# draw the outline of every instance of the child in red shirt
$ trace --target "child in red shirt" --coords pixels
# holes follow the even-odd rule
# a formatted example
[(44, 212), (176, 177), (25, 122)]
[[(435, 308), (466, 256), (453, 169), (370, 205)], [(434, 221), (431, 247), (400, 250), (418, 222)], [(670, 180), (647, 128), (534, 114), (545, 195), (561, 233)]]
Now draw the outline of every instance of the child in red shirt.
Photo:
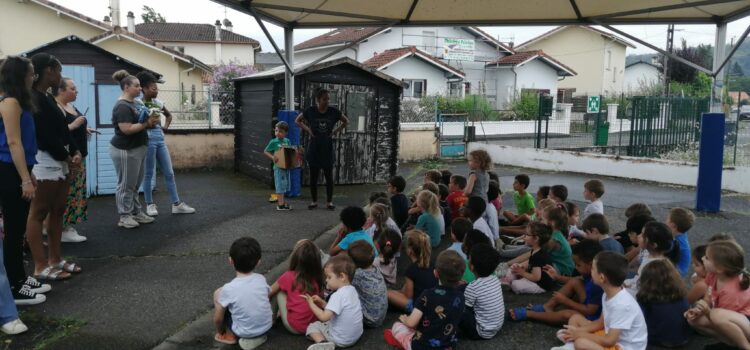
[(463, 216), (460, 210), (465, 204), (468, 199), (468, 197), (463, 193), (467, 183), (467, 179), (463, 176), (459, 175), (453, 175), (450, 179), (449, 186), (449, 190), (450, 194), (447, 196), (446, 200), (451, 211), (451, 218), (455, 219)]

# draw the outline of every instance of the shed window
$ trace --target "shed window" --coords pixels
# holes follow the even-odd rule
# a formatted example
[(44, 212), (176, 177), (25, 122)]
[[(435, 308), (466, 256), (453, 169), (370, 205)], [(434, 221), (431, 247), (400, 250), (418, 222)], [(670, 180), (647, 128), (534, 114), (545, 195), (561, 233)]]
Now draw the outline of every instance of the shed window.
[(404, 89), (404, 97), (409, 97), (420, 98), (425, 96), (426, 92), (426, 80), (420, 80), (408, 79), (403, 81), (408, 85)]
[(367, 93), (359, 92), (347, 92), (346, 97), (346, 115), (349, 119), (349, 123), (347, 127), (347, 131), (358, 131), (363, 132), (367, 131), (368, 117), (368, 97)]

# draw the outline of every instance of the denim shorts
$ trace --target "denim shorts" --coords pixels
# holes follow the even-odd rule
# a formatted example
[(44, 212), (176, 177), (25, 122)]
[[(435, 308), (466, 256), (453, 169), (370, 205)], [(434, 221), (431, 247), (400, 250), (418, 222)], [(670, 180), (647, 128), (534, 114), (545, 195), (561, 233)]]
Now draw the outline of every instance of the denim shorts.
[(274, 176), (275, 192), (281, 194), (288, 192), (290, 190), (290, 186), (289, 171), (286, 169), (276, 168), (275, 166), (274, 171)]

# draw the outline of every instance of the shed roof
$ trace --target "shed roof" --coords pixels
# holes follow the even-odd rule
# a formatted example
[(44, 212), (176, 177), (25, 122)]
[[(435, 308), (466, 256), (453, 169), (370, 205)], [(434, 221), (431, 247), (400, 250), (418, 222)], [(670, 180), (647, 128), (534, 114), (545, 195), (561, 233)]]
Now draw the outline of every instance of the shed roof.
[[(143, 23), (137, 24), (135, 28), (136, 33), (154, 41), (171, 42), (185, 42), (216, 43), (216, 25), (197, 23), (155, 23)], [(225, 29), (221, 29), (221, 42), (231, 44), (249, 44), (259, 49), (260, 45), (257, 40), (241, 35)]]
[[(307, 67), (308, 62), (300, 62), (298, 65), (305, 68), (294, 74), (296, 75), (300, 75), (343, 64), (346, 64), (362, 70), (379, 78), (399, 87), (403, 87), (403, 82), (391, 76), (369, 67), (348, 57), (342, 57), (340, 58), (327, 60)], [(252, 80), (268, 78), (279, 79), (283, 79), (285, 74), (286, 66), (279, 66), (268, 70), (241, 77), (234, 79), (236, 81)]]
[(573, 76), (577, 74), (574, 70), (546, 54), (541, 50), (535, 50), (533, 51), (516, 52), (515, 54), (500, 58), (498, 61), (489, 63), (485, 66), (491, 67), (492, 66), (509, 66), (516, 67), (536, 59), (540, 59), (544, 63), (557, 70), (559, 76)]
[(411, 56), (417, 57), (430, 64), (437, 67), (437, 68), (463, 78), (465, 77), (465, 73), (449, 65), (437, 58), (413, 46), (408, 46), (408, 47), (386, 50), (363, 62), (364, 65), (375, 69), (381, 70), (394, 63)]
[(107, 30), (112, 29), (112, 26), (101, 21), (99, 21), (90, 17), (60, 5), (54, 2), (46, 0), (29, 0), (32, 2), (57, 12), (59, 14), (64, 14), (70, 17), (103, 30)]
[(359, 1), (343, 0), (309, 1), (295, 0), (212, 0), (247, 14), (256, 13), (265, 20), (287, 27), (307, 28), (316, 27), (320, 28), (370, 26), (490, 25), (553, 25), (590, 24), (597, 20), (611, 24), (639, 24), (696, 23), (712, 24), (732, 21), (747, 16), (750, 11), (750, 3), (746, 0), (546, 0), (527, 1), (509, 0), (414, 0), (410, 1), (400, 0)]

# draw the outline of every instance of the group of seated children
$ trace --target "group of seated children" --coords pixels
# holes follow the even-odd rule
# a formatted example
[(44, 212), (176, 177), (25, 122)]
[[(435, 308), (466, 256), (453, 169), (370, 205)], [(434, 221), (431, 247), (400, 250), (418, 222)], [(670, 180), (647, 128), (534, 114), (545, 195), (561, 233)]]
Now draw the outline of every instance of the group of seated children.
[[(382, 327), (389, 307), (405, 313), (383, 333), (386, 343), (398, 349), (455, 349), (459, 339), (492, 339), (502, 329), (507, 313), (512, 321), (529, 320), (560, 327), (556, 337), (565, 344), (554, 349), (644, 349), (648, 346), (685, 347), (692, 329), (738, 348), (750, 349), (750, 274), (745, 267), (744, 251), (729, 235), (719, 235), (692, 250), (686, 235), (696, 219), (688, 209), (672, 208), (663, 223), (654, 219), (649, 206), (639, 203), (626, 208), (626, 230), (612, 235), (602, 201), (605, 185), (599, 180), (588, 180), (583, 187), (583, 196), (588, 203), (582, 212), (568, 198), (568, 189), (565, 185), (541, 186), (535, 198), (527, 191), (531, 180), (528, 175), (515, 175), (512, 197), (517, 211), (502, 211), (498, 179), (489, 172), (491, 161), (486, 152), (479, 150), (469, 154), (470, 175), (466, 177), (445, 171), (427, 171), (423, 185), (411, 197), (404, 194), (406, 183), (399, 175), (388, 180), (388, 194), (374, 193), (367, 208), (347, 207), (340, 212), (342, 228), (326, 254), (309, 240), (298, 241), (289, 258), (289, 269), (269, 287), (264, 277), (253, 272), (261, 257), (260, 245), (253, 238), (239, 238), (230, 248), (230, 259), (238, 275), (214, 293), (216, 340), (250, 350), (262, 344), (275, 319), (280, 319), (285, 329), (292, 334), (305, 334), (313, 343), (309, 350), (326, 350), (355, 345), (365, 329)], [(545, 303), (522, 305), (505, 310), (502, 284), (517, 294), (553, 293)], [(397, 272), (399, 258), (409, 263), (402, 273)], [(452, 241), (443, 251), (442, 239)], [(397, 275), (404, 277), (398, 285)]]

